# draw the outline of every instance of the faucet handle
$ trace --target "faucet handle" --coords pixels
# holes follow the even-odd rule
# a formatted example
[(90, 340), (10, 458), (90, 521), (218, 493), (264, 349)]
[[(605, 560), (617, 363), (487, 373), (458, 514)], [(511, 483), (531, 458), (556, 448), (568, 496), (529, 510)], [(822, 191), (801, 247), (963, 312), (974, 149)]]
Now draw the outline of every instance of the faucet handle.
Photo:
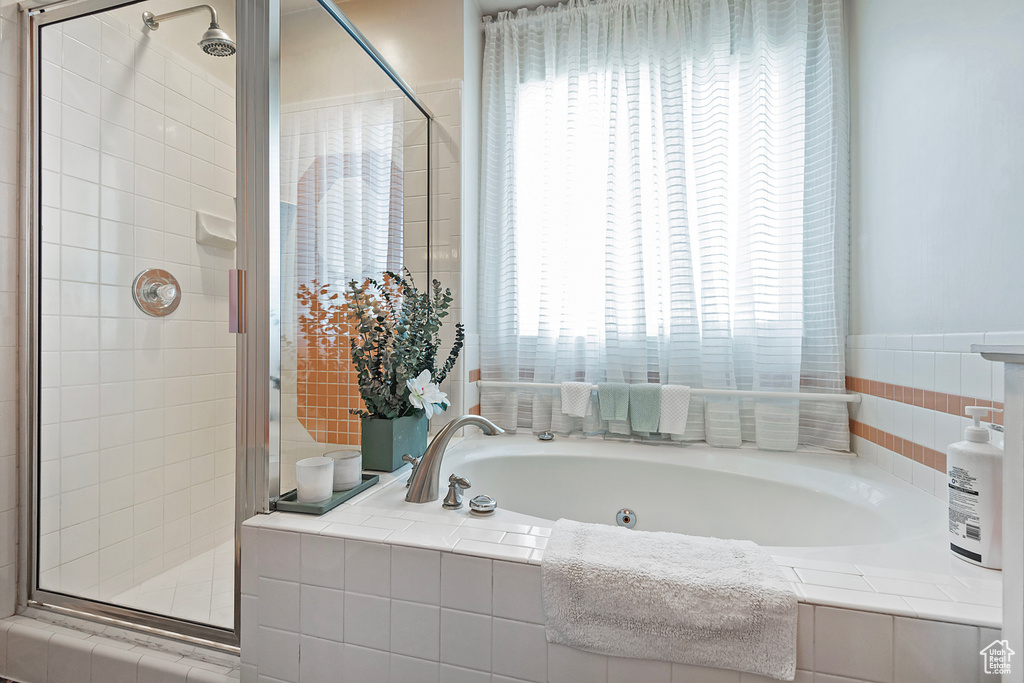
[(409, 488), (418, 467), (422, 459), (422, 456), (418, 458), (407, 453), (402, 456), (402, 460), (412, 465), (409, 478), (407, 479), (406, 488)]
[(445, 509), (455, 510), (462, 508), (462, 495), (463, 491), (471, 487), (471, 483), (466, 479), (455, 474), (449, 476), (449, 491), (443, 503)]

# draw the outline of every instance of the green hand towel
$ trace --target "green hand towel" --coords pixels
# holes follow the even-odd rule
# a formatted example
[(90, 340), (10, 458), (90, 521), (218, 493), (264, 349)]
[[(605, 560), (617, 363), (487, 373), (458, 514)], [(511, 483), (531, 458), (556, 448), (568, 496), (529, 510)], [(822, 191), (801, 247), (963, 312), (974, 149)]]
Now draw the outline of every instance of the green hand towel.
[(623, 422), (627, 420), (630, 396), (629, 385), (624, 383), (599, 383), (597, 387), (600, 410), (602, 420)]
[(601, 414), (601, 419), (608, 422), (608, 431), (614, 434), (628, 435), (630, 432), (628, 419), (629, 397), (629, 385), (624, 383), (598, 383), (598, 396)]
[(660, 384), (634, 384), (629, 386), (629, 407), (630, 425), (633, 432), (644, 434), (649, 434), (658, 431), (660, 419), (660, 410), (661, 388)]

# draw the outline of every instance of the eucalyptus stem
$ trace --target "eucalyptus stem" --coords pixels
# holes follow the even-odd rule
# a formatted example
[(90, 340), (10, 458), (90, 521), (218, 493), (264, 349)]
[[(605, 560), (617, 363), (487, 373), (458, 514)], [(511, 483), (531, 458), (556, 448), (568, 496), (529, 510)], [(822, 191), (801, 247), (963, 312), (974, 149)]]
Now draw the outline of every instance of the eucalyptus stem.
[(351, 279), (344, 291), (344, 303), (337, 302), (339, 295), (330, 284), (321, 284), (316, 278), (308, 285), (300, 285), (297, 298), (305, 309), (299, 318), (300, 329), (307, 340), (315, 340), (319, 348), (328, 353), (339, 350), (341, 344), (348, 343), (364, 409), (349, 411), (358, 417), (392, 419), (409, 415), (418, 410), (410, 403), (407, 382), (425, 370), (430, 370), (431, 381), (439, 385), (452, 371), (465, 344), (465, 331), (462, 323), (455, 323), (455, 339), (441, 366), (437, 367), (443, 321), (449, 314), (453, 297), (449, 288), (442, 289), (440, 281), (434, 279), (426, 292), (419, 292), (408, 269), (403, 269), (401, 274), (386, 270), (380, 279), (368, 278), (361, 283)]

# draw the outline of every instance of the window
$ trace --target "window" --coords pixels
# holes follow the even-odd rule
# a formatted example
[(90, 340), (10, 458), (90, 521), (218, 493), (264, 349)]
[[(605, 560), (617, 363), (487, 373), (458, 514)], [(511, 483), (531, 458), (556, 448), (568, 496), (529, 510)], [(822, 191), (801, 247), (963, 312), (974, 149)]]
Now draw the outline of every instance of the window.
[[(719, 388), (842, 391), (846, 301), (848, 151), (840, 2), (823, 0), (804, 5), (748, 0), (718, 1), (640, 0), (542, 9), (530, 14), (504, 15), (486, 25), (485, 38), (481, 240), (481, 356), (483, 379), (544, 382), (575, 380), (673, 383)], [(481, 405), (510, 426), (558, 425), (563, 431), (602, 431), (608, 425), (576, 423), (559, 414), (558, 403), (513, 391), (487, 391)], [(785, 441), (847, 447), (845, 410), (790, 402)], [(723, 402), (730, 444), (745, 439), (765, 441), (765, 415), (772, 403)], [(709, 408), (696, 414), (692, 437), (713, 439)]]

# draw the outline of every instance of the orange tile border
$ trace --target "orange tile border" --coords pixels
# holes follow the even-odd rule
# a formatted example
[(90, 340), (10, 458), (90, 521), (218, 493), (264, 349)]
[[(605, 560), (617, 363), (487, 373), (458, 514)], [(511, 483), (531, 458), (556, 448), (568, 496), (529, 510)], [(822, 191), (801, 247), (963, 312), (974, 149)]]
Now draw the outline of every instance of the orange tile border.
[[(848, 391), (879, 397), (943, 413), (964, 417), (963, 408), (970, 405), (976, 405), (1004, 409), (1003, 403), (979, 398), (936, 392), (882, 382), (870, 381), (855, 377), (847, 376), (846, 387)], [(1002, 413), (994, 413), (991, 417), (992, 423), (1002, 425), (1003, 421)]]
[(481, 415), (481, 406), (482, 405), (478, 404), (468, 409), (470, 410), (467, 412), (472, 415)]
[(481, 377), (481, 369), (477, 368), (469, 371), (468, 376), (468, 382), (475, 382), (480, 381)]
[(946, 473), (946, 454), (923, 446), (851, 419), (850, 424), (850, 433), (869, 441), (940, 472)]

